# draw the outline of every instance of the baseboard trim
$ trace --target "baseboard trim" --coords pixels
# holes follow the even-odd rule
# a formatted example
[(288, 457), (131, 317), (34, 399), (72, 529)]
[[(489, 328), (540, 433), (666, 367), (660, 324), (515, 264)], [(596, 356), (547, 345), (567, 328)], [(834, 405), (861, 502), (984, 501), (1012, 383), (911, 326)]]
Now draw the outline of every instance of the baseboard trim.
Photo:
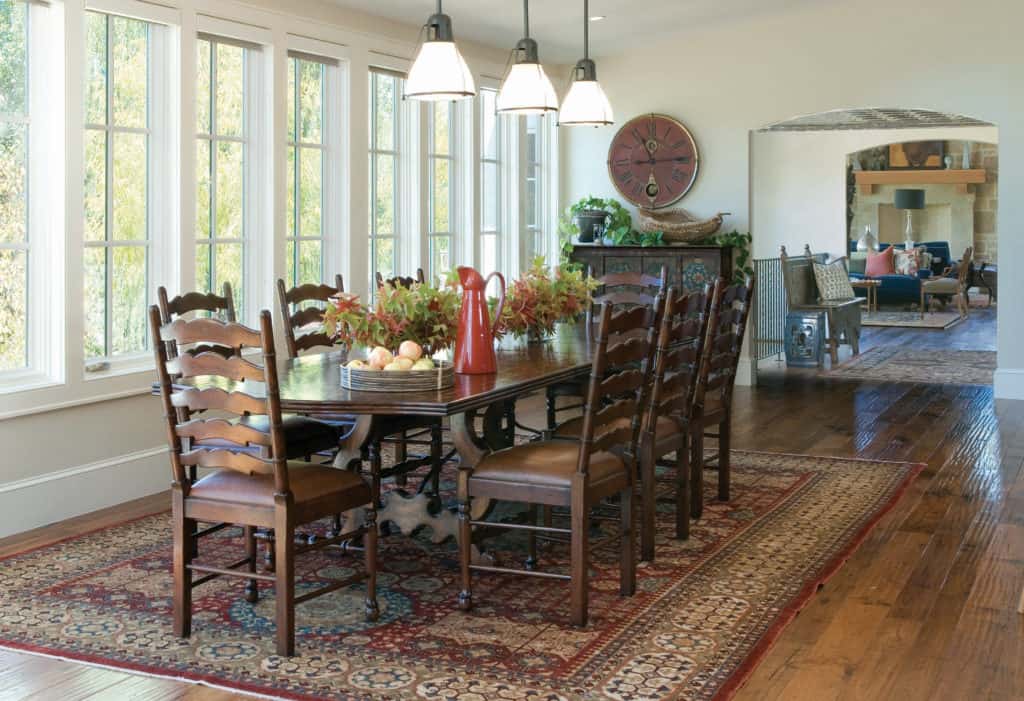
[(998, 399), (1024, 400), (1024, 369), (1008, 369), (1002, 368), (996, 370), (994, 374), (994, 397)]
[(129, 453), (40, 475), (0, 484), (0, 537), (4, 537), (166, 490), (170, 480), (166, 447), (162, 446)]

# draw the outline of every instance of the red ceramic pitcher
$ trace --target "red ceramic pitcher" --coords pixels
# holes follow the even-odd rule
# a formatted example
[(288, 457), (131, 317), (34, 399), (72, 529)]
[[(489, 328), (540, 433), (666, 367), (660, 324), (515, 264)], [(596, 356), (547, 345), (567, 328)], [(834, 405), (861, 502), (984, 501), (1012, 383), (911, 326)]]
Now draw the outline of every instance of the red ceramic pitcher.
[[(457, 271), (463, 291), (463, 297), (455, 347), (454, 369), (457, 374), (488, 374), (497, 372), (496, 357), (494, 347), (495, 334), (505, 302), (505, 281), (502, 275), (496, 271), (484, 278), (473, 268), (466, 266), (458, 266)], [(485, 290), (490, 280), (496, 276), (500, 283), (500, 297), (495, 312), (495, 321), (493, 325), (490, 320)]]

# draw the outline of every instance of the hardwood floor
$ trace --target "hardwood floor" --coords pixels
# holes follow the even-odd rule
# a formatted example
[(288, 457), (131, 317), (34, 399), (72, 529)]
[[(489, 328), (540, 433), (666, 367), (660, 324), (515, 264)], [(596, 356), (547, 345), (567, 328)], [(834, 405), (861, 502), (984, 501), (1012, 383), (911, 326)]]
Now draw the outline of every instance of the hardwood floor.
[[(835, 381), (799, 373), (768, 372), (758, 389), (737, 388), (733, 438), (735, 448), (923, 462), (928, 466), (893, 510), (887, 514), (849, 561), (819, 592), (784, 633), (739, 693), (737, 699), (900, 699), (1018, 699), (1024, 696), (1024, 617), (1016, 613), (1024, 572), (1024, 402), (993, 402), (991, 387), (980, 387)], [(21, 654), (0, 652), (0, 699), (184, 699), (208, 701), (243, 697), (212, 689), (140, 677)], [(0, 541), (0, 556), (163, 508), (168, 497), (160, 495)], [(870, 330), (865, 343), (939, 344), (942, 331)], [(959, 333), (966, 348), (978, 349), (987, 326), (975, 311)], [(529, 421), (541, 416), (539, 403), (531, 403)]]

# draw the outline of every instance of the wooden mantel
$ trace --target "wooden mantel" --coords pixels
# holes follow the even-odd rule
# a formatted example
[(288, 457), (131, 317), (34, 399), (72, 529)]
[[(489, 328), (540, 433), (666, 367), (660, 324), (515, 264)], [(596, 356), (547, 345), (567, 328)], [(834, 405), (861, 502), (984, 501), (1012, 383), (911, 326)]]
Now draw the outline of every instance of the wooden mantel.
[(857, 186), (862, 194), (872, 194), (877, 185), (921, 185), (944, 184), (956, 185), (958, 191), (967, 194), (971, 184), (982, 184), (986, 182), (986, 171), (982, 169), (935, 169), (927, 170), (916, 169), (912, 170), (858, 171), (854, 173)]

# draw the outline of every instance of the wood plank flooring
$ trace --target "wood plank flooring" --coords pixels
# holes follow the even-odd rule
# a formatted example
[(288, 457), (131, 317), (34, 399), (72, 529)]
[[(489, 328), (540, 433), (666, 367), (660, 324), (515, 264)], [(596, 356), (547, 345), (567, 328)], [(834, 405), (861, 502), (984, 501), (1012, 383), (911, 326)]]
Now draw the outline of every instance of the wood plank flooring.
[[(766, 699), (850, 700), (857, 699), (1024, 699), (1024, 617), (1015, 612), (1024, 579), (1024, 402), (993, 402), (991, 388), (830, 380), (804, 373), (766, 372), (758, 389), (738, 388), (733, 430), (735, 448), (923, 462), (928, 466), (893, 510), (886, 515), (855, 554), (817, 594), (784, 633), (736, 697), (743, 700)], [(0, 699), (114, 699), (216, 701), (243, 697), (204, 687), (146, 678), (22, 654), (0, 652)], [(994, 315), (972, 312), (971, 319), (948, 332), (872, 329), (865, 334), (864, 347), (890, 342), (926, 347), (956, 347), (975, 350), (994, 349)], [(157, 510), (167, 504), (166, 495), (158, 495), (0, 541), (0, 556)], [(528, 421), (540, 419), (536, 401), (524, 412)]]

